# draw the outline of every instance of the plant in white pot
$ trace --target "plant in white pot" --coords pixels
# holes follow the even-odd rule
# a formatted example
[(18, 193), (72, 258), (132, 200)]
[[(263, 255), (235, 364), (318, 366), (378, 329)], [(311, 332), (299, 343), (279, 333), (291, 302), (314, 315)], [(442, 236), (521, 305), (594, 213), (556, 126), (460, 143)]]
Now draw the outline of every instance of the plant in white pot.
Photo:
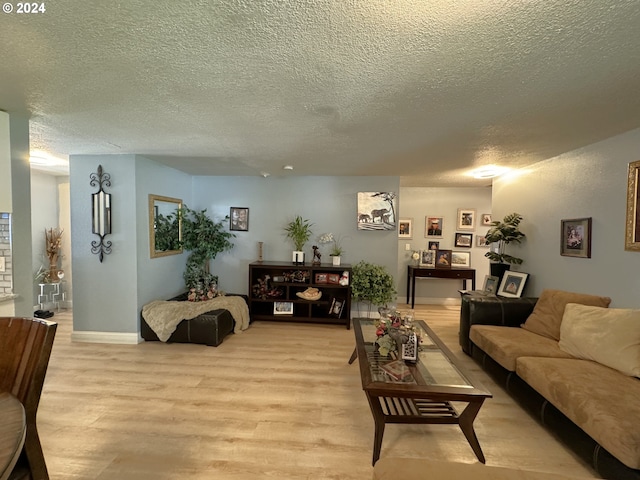
[(342, 246), (342, 238), (336, 236), (332, 233), (323, 233), (318, 239), (319, 243), (324, 244), (332, 244), (330, 248), (330, 253), (329, 253), (332, 258), (332, 262), (334, 266), (339, 266), (341, 263), (341, 256), (346, 252)]
[(490, 266), (492, 275), (501, 279), (505, 271), (509, 269), (512, 264), (519, 265), (523, 263), (523, 259), (510, 255), (506, 253), (506, 247), (511, 243), (520, 243), (527, 236), (519, 230), (519, 226), (524, 217), (517, 213), (512, 213), (505, 216), (502, 221), (493, 221), (490, 228), (485, 237), (485, 245), (496, 244), (497, 248), (484, 254), (492, 261)]
[(292, 240), (295, 248), (292, 259), (294, 264), (304, 264), (304, 252), (303, 250), (304, 246), (311, 236), (312, 232), (311, 227), (312, 225), (309, 220), (305, 219), (298, 215), (290, 222), (289, 222), (285, 228), (286, 236)]

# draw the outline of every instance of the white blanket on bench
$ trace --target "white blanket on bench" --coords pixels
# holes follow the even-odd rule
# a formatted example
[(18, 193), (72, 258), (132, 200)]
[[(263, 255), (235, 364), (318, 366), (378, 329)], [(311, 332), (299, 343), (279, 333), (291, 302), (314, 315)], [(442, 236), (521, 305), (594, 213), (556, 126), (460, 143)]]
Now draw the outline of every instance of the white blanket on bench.
[(161, 341), (166, 342), (176, 329), (178, 324), (183, 320), (189, 320), (209, 311), (220, 309), (225, 309), (229, 311), (235, 321), (234, 333), (239, 333), (249, 327), (249, 311), (245, 299), (239, 296), (219, 296), (210, 300), (198, 302), (180, 301), (154, 301), (144, 306), (142, 310), (142, 316), (149, 326), (156, 334)]

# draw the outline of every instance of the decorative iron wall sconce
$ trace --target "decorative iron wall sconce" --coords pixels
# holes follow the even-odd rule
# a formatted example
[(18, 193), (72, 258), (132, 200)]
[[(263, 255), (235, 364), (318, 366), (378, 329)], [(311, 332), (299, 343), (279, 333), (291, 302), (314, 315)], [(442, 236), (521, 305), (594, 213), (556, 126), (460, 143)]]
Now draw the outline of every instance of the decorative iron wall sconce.
[(92, 195), (92, 232), (100, 237), (99, 241), (95, 240), (91, 242), (91, 253), (99, 255), (99, 261), (102, 263), (105, 254), (111, 254), (112, 241), (105, 241), (105, 236), (111, 233), (111, 195), (104, 191), (103, 186), (111, 187), (110, 175), (103, 172), (101, 164), (96, 173), (91, 173), (90, 178), (90, 185), (95, 187), (99, 185), (99, 190)]

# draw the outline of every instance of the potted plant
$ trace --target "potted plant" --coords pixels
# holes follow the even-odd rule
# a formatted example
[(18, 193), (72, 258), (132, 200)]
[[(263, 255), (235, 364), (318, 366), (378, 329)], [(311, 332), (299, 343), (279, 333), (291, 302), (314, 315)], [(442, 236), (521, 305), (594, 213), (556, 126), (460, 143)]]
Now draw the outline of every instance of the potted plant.
[(339, 266), (341, 263), (341, 256), (346, 252), (342, 246), (342, 237), (337, 237), (332, 233), (324, 233), (318, 239), (319, 243), (323, 244), (327, 244), (331, 243), (330, 251), (330, 255), (332, 258), (332, 264), (335, 266)]
[(228, 216), (216, 223), (206, 215), (206, 210), (199, 211), (191, 210), (185, 204), (179, 211), (182, 224), (182, 239), (179, 244), (186, 250), (191, 252), (187, 259), (185, 271), (183, 277), (189, 291), (198, 290), (209, 291), (214, 284), (217, 288), (217, 277), (211, 274), (209, 264), (219, 253), (229, 250), (234, 246), (230, 239), (236, 236), (225, 229)]
[(519, 225), (524, 217), (517, 213), (512, 213), (505, 216), (502, 221), (493, 221), (490, 228), (485, 237), (485, 244), (488, 245), (493, 243), (497, 244), (497, 250), (484, 253), (491, 261), (491, 275), (499, 277), (501, 279), (505, 271), (509, 269), (511, 264), (519, 265), (523, 263), (523, 259), (510, 255), (505, 252), (507, 245), (511, 243), (520, 243), (525, 238), (525, 234), (519, 230)]
[(293, 241), (295, 249), (293, 253), (293, 262), (296, 264), (304, 264), (304, 252), (303, 250), (304, 246), (311, 236), (312, 232), (311, 228), (312, 224), (307, 220), (298, 215), (290, 222), (289, 222), (285, 228), (287, 238), (289, 238)]
[(368, 317), (370, 316), (372, 306), (376, 306), (383, 307), (394, 300), (396, 293), (393, 277), (389, 274), (384, 266), (377, 265), (362, 261), (352, 267), (352, 277), (351, 286), (353, 300), (360, 302), (366, 302), (369, 304)]

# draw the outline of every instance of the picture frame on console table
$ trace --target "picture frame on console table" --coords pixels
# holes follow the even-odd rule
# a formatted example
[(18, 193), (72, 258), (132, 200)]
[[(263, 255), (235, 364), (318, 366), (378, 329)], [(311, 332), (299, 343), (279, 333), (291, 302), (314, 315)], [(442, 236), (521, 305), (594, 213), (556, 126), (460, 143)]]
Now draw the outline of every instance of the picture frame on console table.
[(591, 241), (592, 217), (585, 218), (561, 220), (561, 255), (566, 256), (586, 258), (591, 258)]
[(452, 250), (442, 250), (438, 249), (440, 250), (436, 250), (436, 255), (435, 268), (451, 268), (452, 258)]
[(499, 277), (489, 275), (485, 275), (483, 290), (484, 293), (492, 295), (496, 295), (497, 290), (499, 286)]
[(504, 275), (497, 293), (500, 296), (514, 298), (521, 298), (529, 273), (518, 272), (507, 270)]
[(425, 250), (420, 250), (420, 257), (419, 266), (424, 267), (435, 267), (436, 250), (430, 249)]
[(451, 263), (452, 267), (459, 267), (470, 268), (470, 251), (453, 251), (452, 254)]

